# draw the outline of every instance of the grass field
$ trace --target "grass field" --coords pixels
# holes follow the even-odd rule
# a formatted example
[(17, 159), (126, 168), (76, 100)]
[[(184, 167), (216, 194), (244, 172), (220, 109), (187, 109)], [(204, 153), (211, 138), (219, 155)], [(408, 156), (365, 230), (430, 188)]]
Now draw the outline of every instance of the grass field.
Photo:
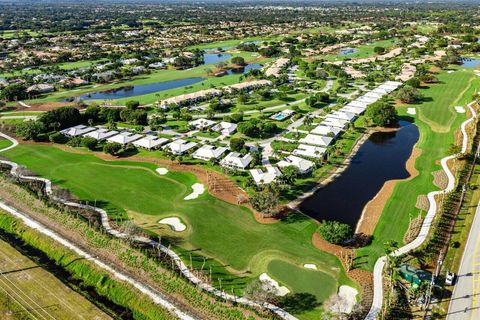
[(375, 229), (373, 241), (371, 245), (361, 249), (357, 252), (363, 262), (362, 267), (371, 271), (377, 258), (384, 253), (383, 245), (386, 241), (395, 240), (401, 245), (409, 223), (409, 216), (415, 217), (420, 213), (425, 213), (415, 207), (418, 195), (425, 195), (429, 192), (438, 189), (433, 183), (433, 177), (431, 173), (441, 169), (438, 161), (446, 155), (449, 147), (454, 141), (454, 133), (466, 118), (465, 114), (460, 114), (455, 112), (454, 106), (463, 105), (471, 101), (472, 94), (480, 87), (480, 79), (468, 70), (459, 70), (450, 74), (443, 72), (438, 74), (439, 82), (421, 90), (425, 98), (423, 103), (409, 107), (416, 107), (417, 115), (412, 117), (406, 113), (407, 106), (398, 107), (398, 111), (400, 115), (411, 120), (419, 127), (420, 137), (416, 147), (422, 150), (414, 165), (419, 171), (419, 175), (413, 179), (397, 183), (391, 196), (384, 207), (381, 217)]
[[(105, 208), (114, 216), (125, 216), (125, 214), (143, 228), (162, 235), (163, 239), (168, 240), (182, 253), (187, 263), (190, 254), (197, 255), (201, 254), (214, 259), (208, 262), (214, 266), (214, 284), (219, 285), (220, 277), (224, 288), (240, 289), (253, 278), (268, 270), (272, 270), (272, 277), (295, 292), (307, 291), (322, 299), (335, 292), (338, 285), (343, 284), (354, 285), (346, 276), (338, 260), (333, 256), (316, 249), (311, 242), (312, 236), (318, 225), (312, 220), (302, 215), (293, 215), (288, 219), (275, 224), (259, 224), (248, 209), (228, 204), (207, 194), (201, 195), (197, 200), (186, 201), (182, 199), (191, 192), (191, 185), (197, 181), (191, 173), (170, 172), (164, 177), (155, 173), (153, 164), (124, 161), (106, 162), (92, 155), (79, 154), (62, 151), (54, 147), (33, 145), (22, 145), (1, 154), (50, 179), (56, 184), (69, 189), (82, 200), (87, 200)], [(187, 231), (175, 234), (169, 227), (157, 224), (162, 217), (178, 216), (188, 225)], [(302, 268), (304, 263), (315, 263), (320, 271), (313, 271)], [(306, 286), (306, 282), (297, 281), (300, 276), (311, 280), (310, 286)], [(199, 259), (195, 258), (197, 264)]]
[(12, 144), (9, 140), (4, 139), (0, 137), (0, 150), (9, 146)]
[[(7, 294), (14, 298), (21, 306), (27, 309), (36, 318), (72, 319), (73, 315), (82, 319), (111, 319), (85, 298), (71, 289), (37, 263), (24, 256), (14, 248), (2, 240), (0, 240), (0, 266), (2, 274), (0, 277), (1, 294)], [(23, 308), (19, 308), (18, 313), (24, 316), (28, 314)], [(10, 309), (10, 306), (2, 305), (1, 309)], [(1, 310), (0, 317), (6, 316)], [(20, 317), (17, 319), (24, 319)]]

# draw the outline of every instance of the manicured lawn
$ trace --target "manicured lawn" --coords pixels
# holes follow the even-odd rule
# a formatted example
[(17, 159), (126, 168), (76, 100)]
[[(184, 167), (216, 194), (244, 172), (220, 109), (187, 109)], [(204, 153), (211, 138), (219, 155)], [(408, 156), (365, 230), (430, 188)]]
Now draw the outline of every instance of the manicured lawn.
[(311, 269), (307, 269), (302, 266), (298, 266), (281, 260), (272, 260), (268, 265), (268, 273), (273, 277), (280, 279), (284, 279), (282, 284), (295, 291), (296, 292), (308, 292), (314, 294), (319, 301), (325, 301), (329, 296), (335, 292), (331, 290), (335, 287), (335, 283), (333, 282), (333, 278), (329, 277), (324, 274)]
[[(82, 200), (104, 207), (114, 216), (121, 217), (129, 216), (139, 225), (152, 232), (162, 234), (162, 240), (171, 242), (182, 254), (187, 263), (191, 253), (194, 257), (194, 266), (202, 265), (199, 254), (209, 257), (208, 264), (214, 266), (214, 284), (219, 285), (219, 278), (225, 279), (222, 283), (224, 288), (238, 289), (244, 287), (247, 282), (272, 268), (273, 277), (281, 283), (285, 283), (294, 290), (310, 290), (312, 294), (322, 298), (335, 291), (337, 286), (341, 284), (354, 285), (347, 278), (338, 260), (333, 256), (316, 249), (311, 242), (312, 236), (318, 225), (312, 220), (302, 215), (292, 215), (287, 220), (274, 224), (258, 224), (248, 209), (226, 203), (208, 194), (203, 194), (197, 200), (186, 201), (182, 199), (191, 192), (191, 185), (197, 181), (191, 173), (170, 172), (164, 176), (157, 175), (154, 164), (125, 161), (106, 162), (92, 155), (79, 154), (62, 151), (54, 147), (33, 145), (23, 145), (1, 154), (50, 179), (56, 184), (69, 189)], [(189, 226), (185, 232), (175, 234), (169, 227), (157, 224), (162, 217), (178, 216)], [(299, 284), (292, 280), (292, 272), (300, 278), (305, 277), (315, 280), (323, 279), (317, 283), (322, 289), (307, 286), (307, 281), (302, 280)], [(320, 271), (311, 271), (300, 267), (305, 263), (315, 263)], [(287, 263), (275, 262), (270, 266), (273, 260)]]
[(429, 192), (438, 189), (433, 183), (433, 177), (431, 173), (441, 169), (438, 163), (440, 159), (447, 155), (447, 150), (454, 140), (454, 133), (466, 118), (465, 114), (459, 114), (454, 111), (454, 106), (459, 105), (465, 106), (470, 101), (475, 89), (479, 87), (480, 81), (471, 71), (457, 71), (450, 74), (443, 72), (438, 75), (441, 82), (421, 90), (425, 97), (426, 102), (408, 107), (416, 107), (417, 115), (412, 117), (406, 113), (407, 106), (398, 108), (399, 114), (410, 119), (419, 127), (420, 137), (416, 147), (422, 150), (421, 155), (417, 158), (415, 166), (419, 171), (419, 175), (413, 179), (397, 183), (393, 192), (386, 204), (374, 232), (372, 244), (357, 251), (357, 255), (361, 257), (361, 266), (372, 271), (375, 261), (379, 256), (384, 254), (383, 244), (390, 240), (394, 240), (403, 245), (403, 237), (408, 228), (410, 214), (413, 218), (420, 213), (426, 214), (415, 207), (418, 195), (425, 195)]
[(1, 138), (0, 139), (0, 150), (5, 148), (11, 145), (12, 143), (8, 140)]

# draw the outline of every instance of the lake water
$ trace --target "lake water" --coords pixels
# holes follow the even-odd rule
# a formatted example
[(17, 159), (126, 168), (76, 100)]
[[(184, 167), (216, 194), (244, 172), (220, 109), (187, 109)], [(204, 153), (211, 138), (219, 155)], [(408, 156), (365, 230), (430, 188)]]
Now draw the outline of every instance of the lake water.
[(232, 57), (232, 55), (223, 53), (218, 54), (216, 53), (205, 53), (204, 56), (204, 63), (205, 65), (210, 64), (214, 64), (220, 62), (227, 62), (227, 64)]
[(192, 85), (199, 82), (205, 79), (201, 77), (193, 77), (195, 78), (190, 78), (175, 80), (161, 82), (149, 84), (135, 86), (114, 91), (109, 91), (99, 92), (81, 95), (79, 99), (86, 100), (95, 100), (114, 99), (127, 98), (172, 89)]
[(340, 55), (348, 55), (353, 54), (357, 52), (358, 52), (358, 50), (354, 48), (344, 48), (339, 51)]
[[(153, 83), (152, 84), (138, 85), (132, 87), (124, 88), (117, 90), (97, 92), (88, 94), (81, 95), (79, 98), (83, 100), (105, 100), (127, 98), (168, 90), (191, 85), (205, 80), (205, 78), (199, 77), (193, 77), (195, 78), (190, 78), (175, 80)], [(250, 70), (255, 69), (259, 69), (263, 66), (259, 64), (248, 64), (244, 68), (235, 70), (228, 70), (227, 74), (241, 74), (246, 73)], [(226, 57), (221, 57), (225, 59), (230, 59)], [(212, 59), (208, 61), (213, 61), (213, 57)]]
[(230, 74), (242, 74), (247, 73), (251, 70), (257, 69), (261, 69), (262, 67), (262, 65), (258, 64), (249, 64), (244, 67), (244, 68), (232, 70), (228, 70), (227, 73)]
[(464, 58), (462, 61), (462, 62), (461, 66), (465, 67), (474, 68), (480, 65), (480, 59), (476, 59)]
[(406, 168), (406, 163), (419, 136), (418, 128), (412, 123), (405, 121), (399, 121), (399, 131), (393, 132), (377, 132), (371, 135), (367, 141), (362, 145), (346, 170), (335, 180), (301, 203), (300, 210), (309, 216), (319, 221), (326, 220), (334, 220), (348, 224), (355, 230), (358, 221), (366, 204), (378, 193), (386, 181), (396, 179), (403, 179), (410, 176)]

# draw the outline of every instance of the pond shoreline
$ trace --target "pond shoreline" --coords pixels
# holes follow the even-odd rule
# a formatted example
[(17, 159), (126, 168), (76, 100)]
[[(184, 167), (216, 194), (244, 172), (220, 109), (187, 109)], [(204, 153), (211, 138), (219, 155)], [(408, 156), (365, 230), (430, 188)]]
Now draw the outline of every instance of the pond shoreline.
[[(344, 215), (340, 216), (343, 223), (348, 223), (358, 232), (365, 234), (373, 233), (374, 228), (388, 197), (392, 192), (396, 182), (412, 178), (416, 172), (414, 166), (416, 158), (420, 153), (415, 147), (418, 140), (417, 128), (410, 127), (412, 123), (406, 122), (396, 128), (371, 128), (358, 139), (349, 154), (334, 172), (319, 181), (317, 185), (290, 203), (288, 207), (319, 221), (323, 219), (332, 220), (341, 213), (335, 211), (346, 210)], [(396, 167), (398, 179), (391, 175), (381, 176), (370, 184), (370, 190), (363, 190), (357, 198), (337, 206), (339, 193), (344, 189), (348, 192), (353, 186), (359, 186), (365, 179), (365, 173), (372, 165), (372, 160), (376, 152), (384, 152), (384, 148), (390, 148), (390, 153), (387, 149), (386, 158), (382, 161), (388, 161), (390, 157), (401, 157), (403, 166), (398, 163), (392, 162)], [(322, 195), (328, 197), (332, 196), (338, 198), (327, 203), (321, 200)], [(387, 134), (385, 142), (376, 141), (382, 133)], [(361, 154), (357, 154), (368, 140), (372, 140)], [(330, 183), (341, 177), (340, 185), (330, 186)], [(405, 146), (402, 139), (406, 139), (413, 144), (409, 150), (410, 143)], [(321, 195), (316, 194), (322, 189), (331, 186)], [(351, 170), (348, 176), (341, 176), (347, 169)], [(331, 215), (322, 217), (321, 212), (327, 212)], [(385, 171), (389, 167), (380, 166), (381, 170)], [(401, 149), (397, 149), (397, 145), (403, 145)], [(354, 160), (355, 167), (350, 166)], [(400, 131), (406, 128), (410, 131)], [(399, 137), (398, 132), (402, 132)], [(382, 178), (386, 180), (382, 182)], [(369, 196), (373, 193), (373, 197)]]

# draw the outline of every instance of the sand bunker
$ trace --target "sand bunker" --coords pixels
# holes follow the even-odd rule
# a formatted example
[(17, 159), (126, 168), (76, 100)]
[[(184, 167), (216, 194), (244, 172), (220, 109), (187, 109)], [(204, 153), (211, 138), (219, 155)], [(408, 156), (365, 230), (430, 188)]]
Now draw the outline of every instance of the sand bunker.
[(176, 217), (168, 217), (170, 218), (165, 218), (159, 221), (160, 224), (164, 224), (168, 225), (175, 231), (180, 232), (186, 230), (186, 225), (183, 223), (182, 223), (180, 219)]
[(198, 198), (199, 195), (203, 194), (205, 190), (205, 186), (204, 185), (199, 183), (196, 183), (192, 186), (193, 192), (185, 197), (184, 200), (192, 200)]
[(354, 288), (349, 286), (343, 285), (339, 287), (339, 289), (335, 303), (330, 308), (332, 312), (339, 313), (347, 313), (347, 314), (351, 313), (356, 303), (356, 296), (359, 292)]
[(157, 167), (156, 172), (161, 175), (166, 175), (168, 173), (168, 169), (164, 168), (158, 168)]
[(414, 108), (408, 108), (407, 110), (407, 114), (414, 115), (416, 114), (416, 109)]
[(317, 266), (314, 264), (304, 264), (303, 267), (309, 269), (317, 270)]
[(461, 113), (465, 113), (466, 111), (464, 107), (462, 106), (455, 106), (455, 108), (456, 112)]
[(276, 295), (279, 296), (283, 296), (287, 295), (290, 291), (289, 289), (283, 286), (280, 286), (278, 282), (272, 279), (268, 274), (264, 273), (259, 276), (260, 281), (266, 284), (264, 287), (266, 290), (273, 288), (275, 292), (272, 292)]

